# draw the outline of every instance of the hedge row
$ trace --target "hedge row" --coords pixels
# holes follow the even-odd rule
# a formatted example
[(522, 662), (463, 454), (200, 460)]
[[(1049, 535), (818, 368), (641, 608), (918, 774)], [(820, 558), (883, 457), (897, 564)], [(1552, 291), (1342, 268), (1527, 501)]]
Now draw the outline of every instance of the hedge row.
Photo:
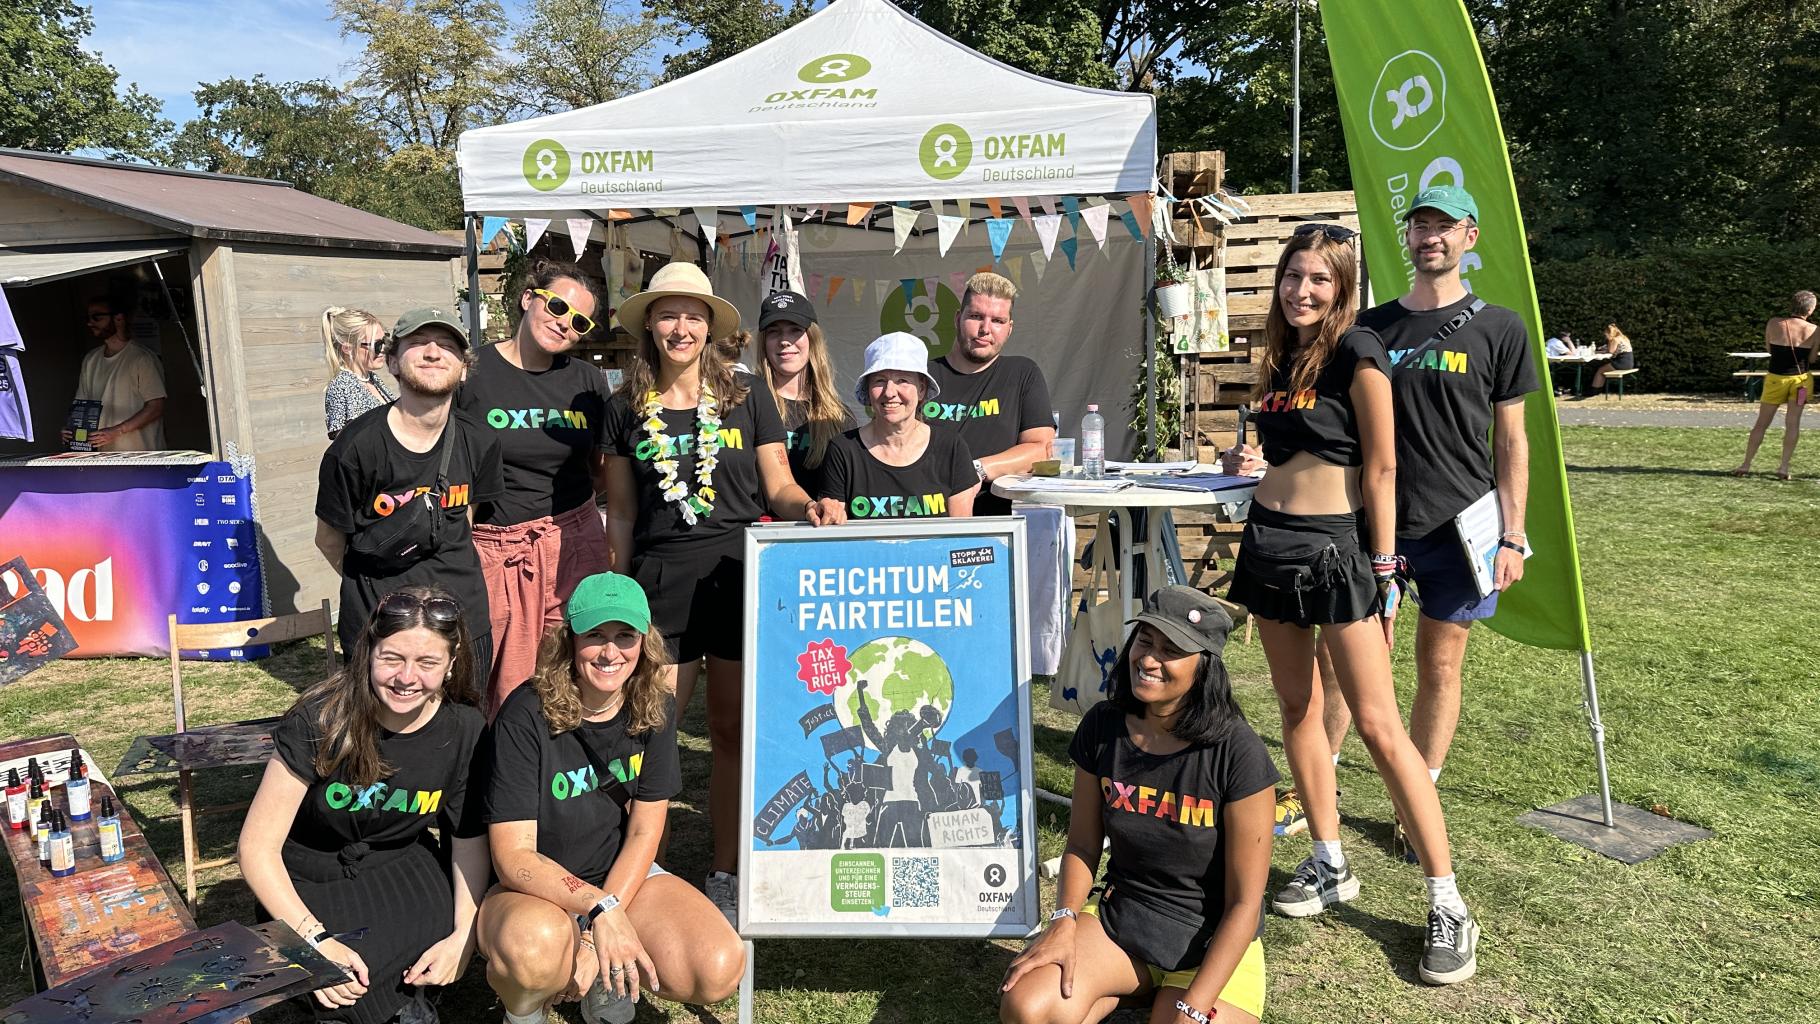
[(1614, 322), (1634, 341), (1639, 372), (1632, 380), (1647, 391), (1722, 392), (1737, 387), (1731, 373), (1742, 365), (1724, 354), (1729, 351), (1760, 350), (1765, 320), (1786, 312), (1791, 294), (1803, 288), (1820, 292), (1820, 242), (1789, 245), (1754, 243), (1654, 253), (1622, 258), (1595, 257), (1578, 260), (1537, 262), (1534, 269), (1543, 325), (1550, 335), (1567, 328), (1581, 345), (1602, 339), (1605, 325)]

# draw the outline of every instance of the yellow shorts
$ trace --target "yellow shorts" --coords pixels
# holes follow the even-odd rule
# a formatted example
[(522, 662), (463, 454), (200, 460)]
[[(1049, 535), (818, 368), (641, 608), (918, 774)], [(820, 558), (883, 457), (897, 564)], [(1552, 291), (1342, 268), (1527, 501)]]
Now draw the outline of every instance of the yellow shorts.
[(1805, 392), (1799, 398), (1804, 401), (1812, 395), (1812, 374), (1786, 375), (1771, 373), (1765, 375), (1761, 399), (1764, 404), (1779, 405), (1798, 400), (1797, 392)]
[[(1262, 1020), (1266, 989), (1266, 972), (1261, 939), (1253, 939), (1217, 998)], [(1198, 973), (1198, 968), (1174, 971), (1166, 971), (1157, 965), (1145, 964), (1153, 988), (1188, 988)], [(1082, 913), (1097, 917), (1100, 894), (1095, 892), (1084, 904)]]

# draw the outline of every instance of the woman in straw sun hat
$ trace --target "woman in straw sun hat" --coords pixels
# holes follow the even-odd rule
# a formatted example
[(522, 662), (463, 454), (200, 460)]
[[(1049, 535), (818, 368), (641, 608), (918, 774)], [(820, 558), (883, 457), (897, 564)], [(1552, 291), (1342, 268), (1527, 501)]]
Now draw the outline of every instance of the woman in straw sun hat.
[(698, 664), (705, 655), (708, 680), (707, 711), (713, 760), (708, 803), (715, 841), (707, 894), (731, 921), (736, 917), (741, 715), (744, 527), (767, 515), (819, 524), (842, 516), (813, 502), (791, 476), (784, 445), (785, 433), (773, 398), (762, 382), (734, 369), (716, 343), (739, 330), (739, 310), (715, 294), (704, 273), (692, 263), (672, 262), (659, 270), (646, 289), (623, 302), (617, 319), (639, 346), (625, 382), (608, 404), (605, 432), (608, 533), (614, 569), (635, 577), (652, 601), (652, 619), (666, 637), (679, 716), (691, 700)]
[(916, 336), (896, 331), (877, 338), (867, 347), (865, 367), (855, 387), (855, 398), (871, 409), (872, 419), (863, 426), (844, 432), (829, 447), (824, 472), (823, 496), (844, 506), (850, 519), (971, 516), (981, 481), (973, 457), (957, 431), (945, 425), (932, 426), (922, 419), (923, 402), (940, 394), (939, 385), (929, 376), (926, 345)]

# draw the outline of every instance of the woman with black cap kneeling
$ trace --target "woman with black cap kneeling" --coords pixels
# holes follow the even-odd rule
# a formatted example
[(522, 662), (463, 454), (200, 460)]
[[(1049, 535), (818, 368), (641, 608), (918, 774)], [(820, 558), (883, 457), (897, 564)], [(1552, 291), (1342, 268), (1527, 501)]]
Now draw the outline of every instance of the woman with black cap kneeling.
[[(1236, 706), (1220, 654), (1233, 622), (1215, 600), (1190, 587), (1169, 586), (1150, 595), (1112, 674), (1109, 698), (1085, 714), (1069, 748), (1076, 767), (1072, 811), (1055, 907), (1043, 932), (1013, 962), (1002, 987), (1001, 1022), (1100, 1021), (1131, 997), (1150, 997), (1152, 1023), (1258, 1022), (1262, 1013), (1266, 981), (1261, 941), (1263, 901), (1270, 861), (1276, 772), (1262, 743)], [(1112, 855), (1102, 886), (1093, 886), (1105, 839)]]

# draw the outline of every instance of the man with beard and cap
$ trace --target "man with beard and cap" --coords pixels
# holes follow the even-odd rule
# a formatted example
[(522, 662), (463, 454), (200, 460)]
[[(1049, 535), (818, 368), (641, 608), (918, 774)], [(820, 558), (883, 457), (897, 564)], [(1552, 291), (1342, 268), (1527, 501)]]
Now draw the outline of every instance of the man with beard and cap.
[(346, 651), (380, 599), (404, 584), (438, 584), (457, 596), (471, 638), (477, 683), (484, 693), (492, 650), (487, 594), (471, 531), (475, 507), (497, 500), (504, 490), (498, 441), (451, 412), (454, 393), (469, 363), (469, 344), (454, 315), (443, 309), (420, 308), (403, 314), (385, 345), (386, 368), (399, 382), (399, 398), (348, 423), (323, 455), (319, 472), (316, 545), (342, 576), (338, 633)]

